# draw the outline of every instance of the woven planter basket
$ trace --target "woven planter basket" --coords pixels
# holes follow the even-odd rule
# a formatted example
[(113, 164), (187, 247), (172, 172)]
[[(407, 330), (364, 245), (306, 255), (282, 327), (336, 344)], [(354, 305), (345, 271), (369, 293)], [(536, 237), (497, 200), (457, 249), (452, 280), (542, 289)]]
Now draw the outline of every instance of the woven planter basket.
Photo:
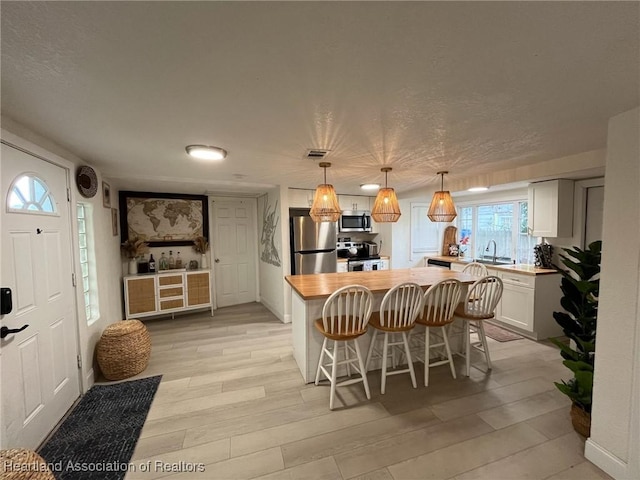
[(110, 380), (121, 380), (135, 375), (145, 370), (149, 361), (151, 350), (151, 342), (149, 334), (144, 324), (137, 320), (126, 320), (109, 325), (102, 334), (97, 346), (97, 359), (103, 375)]
[(570, 410), (570, 414), (574, 430), (580, 434), (585, 437), (590, 437), (591, 415), (578, 406), (574, 403), (573, 403)]
[(8, 480), (55, 480), (54, 476), (48, 467), (46, 461), (35, 452), (27, 449), (12, 449), (10, 450), (0, 450), (0, 463), (2, 466), (0, 470), (0, 478)]

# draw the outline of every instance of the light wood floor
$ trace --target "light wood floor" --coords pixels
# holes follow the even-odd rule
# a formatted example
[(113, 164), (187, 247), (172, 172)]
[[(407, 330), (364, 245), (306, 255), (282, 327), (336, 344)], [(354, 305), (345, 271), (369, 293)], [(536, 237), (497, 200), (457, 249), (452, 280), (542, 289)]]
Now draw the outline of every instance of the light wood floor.
[[(379, 371), (368, 373), (373, 397), (367, 402), (361, 383), (339, 389), (340, 397), (335, 411), (328, 410), (328, 386), (304, 385), (292, 355), (290, 325), (282, 324), (260, 304), (256, 303), (216, 310), (214, 319), (204, 313), (146, 322), (153, 344), (150, 365), (139, 377), (160, 374), (164, 375), (134, 454), (127, 479), (161, 478), (218, 479), (433, 479), (554, 479), (600, 479), (609, 477), (583, 458), (584, 440), (570, 427), (568, 400), (552, 384), (568, 374), (555, 347), (525, 339), (502, 343), (491, 341), (490, 348), (494, 367), (489, 376), (475, 369), (469, 379), (462, 375), (462, 359), (457, 360), (459, 379), (452, 379), (447, 365), (432, 369), (429, 388), (412, 389), (408, 375), (389, 376), (386, 395), (379, 395)], [(204, 464), (204, 473), (186, 471), (196, 463)], [(422, 364), (416, 364), (418, 380), (422, 374)]]

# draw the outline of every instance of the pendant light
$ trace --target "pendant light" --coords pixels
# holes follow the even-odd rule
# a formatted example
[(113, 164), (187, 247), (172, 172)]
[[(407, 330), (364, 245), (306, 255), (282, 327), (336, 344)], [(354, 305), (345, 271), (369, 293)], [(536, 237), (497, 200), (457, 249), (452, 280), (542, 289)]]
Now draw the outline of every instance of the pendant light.
[(326, 162), (322, 162), (318, 165), (324, 169), (324, 183), (319, 185), (316, 189), (312, 206), (310, 210), (310, 215), (315, 222), (336, 222), (342, 214), (334, 187), (326, 182), (326, 168), (330, 167), (332, 163)]
[(380, 170), (385, 173), (385, 187), (380, 189), (376, 197), (374, 205), (371, 214), (372, 218), (379, 223), (386, 223), (397, 222), (401, 215), (397, 197), (393, 188), (387, 188), (387, 173), (393, 170), (389, 167), (384, 167)]
[(441, 190), (434, 193), (427, 215), (430, 220), (434, 222), (450, 222), (454, 220), (457, 215), (454, 203), (449, 191), (444, 191), (443, 183), (444, 175), (449, 173), (447, 171), (437, 172), (437, 175), (441, 175)]

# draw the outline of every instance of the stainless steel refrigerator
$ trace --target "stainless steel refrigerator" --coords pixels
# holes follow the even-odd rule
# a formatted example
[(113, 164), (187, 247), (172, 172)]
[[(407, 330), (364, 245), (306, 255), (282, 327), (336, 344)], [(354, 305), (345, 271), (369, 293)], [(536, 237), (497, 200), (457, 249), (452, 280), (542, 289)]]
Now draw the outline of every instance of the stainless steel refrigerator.
[(336, 242), (337, 238), (337, 224), (333, 222), (314, 222), (310, 216), (291, 216), (290, 221), (292, 264), (292, 275), (305, 274), (328, 273), (336, 272), (337, 264)]

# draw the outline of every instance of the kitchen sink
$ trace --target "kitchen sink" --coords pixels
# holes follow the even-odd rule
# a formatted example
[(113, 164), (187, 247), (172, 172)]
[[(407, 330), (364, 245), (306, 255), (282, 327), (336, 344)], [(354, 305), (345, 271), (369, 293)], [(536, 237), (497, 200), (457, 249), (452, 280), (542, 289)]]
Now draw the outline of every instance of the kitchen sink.
[(512, 262), (499, 260), (494, 261), (491, 259), (475, 259), (472, 261), (479, 263), (487, 265), (512, 265)]

